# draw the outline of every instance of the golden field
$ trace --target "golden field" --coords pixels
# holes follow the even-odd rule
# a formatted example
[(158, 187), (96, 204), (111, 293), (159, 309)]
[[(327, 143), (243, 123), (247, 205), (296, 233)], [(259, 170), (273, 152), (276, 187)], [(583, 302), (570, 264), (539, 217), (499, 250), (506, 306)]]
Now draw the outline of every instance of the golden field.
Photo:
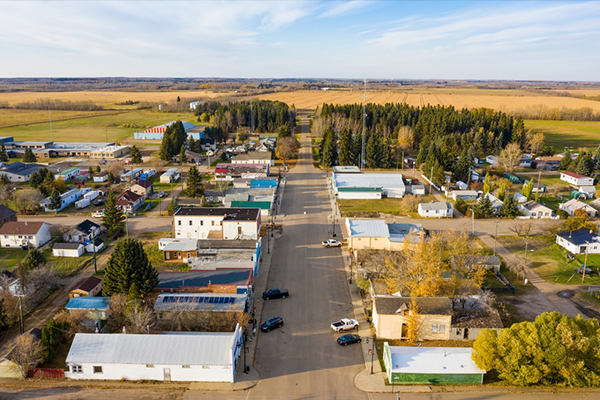
[(557, 90), (553, 90), (556, 92), (566, 92), (574, 95), (583, 96), (599, 96), (600, 94), (600, 89), (593, 89), (589, 88), (591, 89), (577, 89)]
[[(458, 109), (485, 107), (507, 112), (540, 106), (551, 108), (562, 108), (577, 109), (587, 107), (600, 113), (600, 102), (567, 97), (546, 96), (521, 90), (499, 89), (430, 89), (425, 88), (413, 90), (367, 91), (367, 102), (380, 104), (391, 103), (406, 103), (414, 106), (435, 105), (453, 106)], [(356, 90), (334, 90), (324, 91), (320, 90), (285, 92), (272, 93), (258, 96), (260, 99), (277, 100), (292, 104), (299, 109), (313, 109), (324, 103), (335, 104), (350, 104), (363, 102), (363, 91), (357, 88)]]

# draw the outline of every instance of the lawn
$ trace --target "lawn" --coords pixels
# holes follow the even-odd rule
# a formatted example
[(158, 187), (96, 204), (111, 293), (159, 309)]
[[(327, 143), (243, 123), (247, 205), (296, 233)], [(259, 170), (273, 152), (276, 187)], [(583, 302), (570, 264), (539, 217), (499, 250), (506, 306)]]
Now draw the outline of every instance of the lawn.
[(148, 256), (148, 259), (151, 263), (154, 268), (159, 271), (184, 271), (188, 270), (188, 266), (184, 263), (170, 262), (164, 262), (163, 251), (158, 248), (158, 245), (152, 244), (144, 245), (144, 249)]
[[(106, 141), (117, 142), (132, 138), (134, 132), (141, 131), (147, 128), (176, 120), (184, 120), (197, 124), (192, 114), (159, 113), (146, 110), (114, 111), (100, 111), (92, 116), (61, 121), (52, 121), (52, 133), (55, 141), (60, 142), (76, 141), (89, 142), (102, 142)], [(17, 140), (51, 140), (50, 124), (46, 122), (27, 125), (0, 128), (0, 136), (12, 136)], [(39, 121), (39, 116), (35, 114), (34, 118), (31, 122)], [(73, 117), (79, 117), (81, 112), (73, 112)], [(11, 113), (19, 110), (3, 110)], [(9, 119), (6, 115), (0, 113), (0, 120), (3, 116)], [(43, 121), (47, 121), (47, 112), (46, 117)]]
[(547, 145), (554, 145), (557, 152), (562, 152), (565, 147), (587, 147), (594, 148), (598, 146), (598, 138), (600, 138), (600, 121), (565, 121), (543, 120), (526, 120), (525, 125), (526, 129), (531, 129), (534, 133), (541, 132), (545, 134), (545, 141)]
[[(409, 210), (405, 209), (402, 204), (402, 199), (394, 198), (383, 198), (381, 199), (369, 199), (365, 200), (353, 199), (340, 199), (338, 200), (340, 211), (343, 217), (366, 217), (373, 216), (378, 212), (400, 216), (405, 216), (409, 215)], [(420, 197), (421, 202), (429, 202), (434, 200), (434, 196), (427, 195)], [(410, 213), (411, 217), (415, 215), (414, 213)]]
[[(49, 247), (43, 251), (47, 259), (47, 265), (51, 266), (62, 278), (72, 274), (81, 266), (93, 258), (93, 254), (89, 253), (85, 253), (80, 257), (76, 258), (66, 257), (53, 257), (51, 248)], [(0, 264), (2, 268), (11, 271), (15, 268), (17, 261), (24, 259), (26, 255), (25, 251), (18, 249), (0, 249)]]
[[(569, 262), (565, 256), (566, 250), (554, 243), (555, 237), (532, 237), (529, 239), (528, 252), (528, 261), (530, 261), (532, 268), (540, 277), (551, 282), (557, 283), (578, 285), (582, 283), (582, 276), (576, 273), (574, 270), (584, 264), (585, 255), (581, 254), (577, 255), (575, 260)], [(510, 251), (524, 257), (525, 243), (524, 238), (506, 237), (500, 236), (498, 240)], [(600, 255), (594, 254), (588, 256), (588, 265), (595, 273), (586, 276), (585, 284), (597, 285), (600, 284), (600, 278), (597, 273), (600, 269)]]

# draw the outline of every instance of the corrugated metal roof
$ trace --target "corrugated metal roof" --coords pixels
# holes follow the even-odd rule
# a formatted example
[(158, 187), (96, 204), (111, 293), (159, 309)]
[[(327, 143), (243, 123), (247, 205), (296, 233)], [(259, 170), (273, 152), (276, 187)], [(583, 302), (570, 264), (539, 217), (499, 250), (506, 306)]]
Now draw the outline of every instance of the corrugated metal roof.
[(162, 294), (158, 296), (154, 306), (155, 311), (178, 311), (217, 312), (241, 312), (245, 309), (247, 298), (247, 294), (217, 293), (194, 293), (174, 294)]
[(66, 360), (67, 363), (123, 364), (195, 365), (230, 365), (232, 361), (232, 348), (234, 344), (235, 333), (214, 333), (200, 332), (188, 335), (170, 334), (149, 335), (143, 334), (76, 334)]
[(65, 308), (66, 309), (91, 310), (104, 310), (108, 308), (110, 304), (110, 299), (107, 297), (77, 297), (70, 299)]
[(383, 188), (405, 188), (402, 175), (400, 174), (343, 174), (345, 173), (338, 174), (334, 173), (333, 177), (335, 188), (348, 187), (360, 187), (364, 188), (367, 187), (374, 188), (372, 187)]
[(349, 219), (350, 235), (354, 237), (389, 237), (389, 231), (387, 225), (384, 220), (357, 220)]

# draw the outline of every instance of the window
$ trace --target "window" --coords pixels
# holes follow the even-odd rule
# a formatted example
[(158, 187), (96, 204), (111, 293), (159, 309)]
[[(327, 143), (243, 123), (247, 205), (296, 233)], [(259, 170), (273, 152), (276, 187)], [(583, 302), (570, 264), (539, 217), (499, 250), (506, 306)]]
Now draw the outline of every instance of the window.
[(439, 325), (439, 333), (444, 333), (445, 331), (445, 325)]
[(215, 220), (211, 221), (211, 225), (214, 226), (215, 225), (215, 221), (213, 221)]
[(182, 365), (182, 368), (187, 369), (191, 368), (190, 367), (190, 365)]
[(72, 368), (72, 373), (83, 373), (82, 366), (78, 365), (73, 365)]
[(146, 364), (146, 368), (154, 368), (154, 364)]
[(203, 222), (201, 219), (200, 224), (202, 226), (203, 226)]
[(21, 239), (22, 237), (22, 235), (18, 235), (18, 238)]
[(181, 220), (179, 220), (178, 223), (179, 226), (183, 225), (181, 224)]
[(93, 370), (94, 374), (102, 374), (103, 372), (103, 367), (101, 366), (93, 366)]
[(433, 324), (432, 327), (432, 333), (437, 333), (438, 331), (438, 326), (437, 324)]
[(8, 235), (4, 235), (4, 238), (7, 239), (8, 239)]
[(189, 220), (189, 226), (192, 226), (192, 220)]

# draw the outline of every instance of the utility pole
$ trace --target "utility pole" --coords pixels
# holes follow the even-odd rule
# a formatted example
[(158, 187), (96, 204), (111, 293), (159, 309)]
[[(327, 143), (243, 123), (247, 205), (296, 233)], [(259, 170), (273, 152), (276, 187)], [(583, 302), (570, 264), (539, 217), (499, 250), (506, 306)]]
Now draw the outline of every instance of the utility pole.
[(472, 236), (476, 235), (474, 233), (474, 215), (473, 208), (470, 208), (470, 209), (472, 216), (472, 222), (471, 220), (472, 224), (471, 234)]
[(95, 241), (96, 237), (92, 238), (93, 252), (94, 261), (94, 265), (95, 273), (97, 273), (97, 266), (96, 249)]
[(496, 249), (497, 235), (499, 220), (496, 220), (495, 223), (495, 229), (494, 246), (494, 251), (493, 255), (496, 256)]
[(365, 165), (365, 148), (366, 126), (366, 78), (364, 81), (363, 108), (363, 123), (362, 138), (361, 159), (361, 164), (360, 169), (363, 170)]
[(19, 299), (19, 305), (20, 323), (20, 333), (23, 334), (24, 332), (24, 321), (23, 317), (22, 298), (25, 296), (22, 294), (18, 294), (17, 296)]
[(585, 277), (587, 266), (587, 261), (589, 245), (589, 241), (586, 241), (586, 248), (585, 259), (583, 269), (582, 283), (586, 282), (585, 281)]

